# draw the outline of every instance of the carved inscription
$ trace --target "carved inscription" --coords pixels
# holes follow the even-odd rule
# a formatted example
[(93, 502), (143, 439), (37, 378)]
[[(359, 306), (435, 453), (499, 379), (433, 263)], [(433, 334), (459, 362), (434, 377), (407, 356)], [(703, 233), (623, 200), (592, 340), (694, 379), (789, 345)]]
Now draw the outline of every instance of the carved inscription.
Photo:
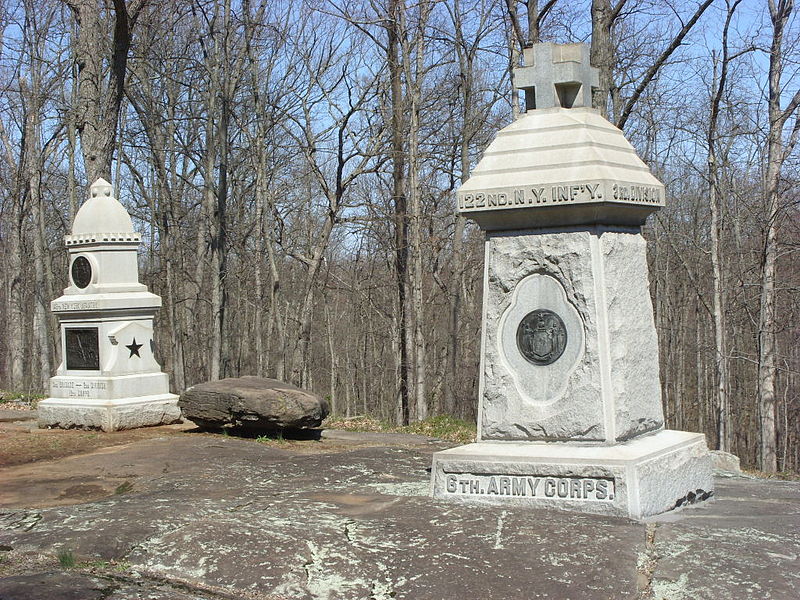
[(603, 196), (600, 182), (589, 182), (581, 184), (569, 184), (550, 186), (537, 186), (513, 189), (510, 193), (502, 192), (482, 192), (459, 194), (458, 198), (459, 208), (463, 210), (500, 207), (507, 208), (536, 205), (551, 204), (558, 204), (574, 202), (589, 202), (602, 200)]
[(612, 195), (614, 200), (648, 203), (653, 203), (657, 204), (661, 202), (660, 189), (655, 187), (631, 185), (626, 185), (614, 184), (612, 187)]
[(98, 301), (68, 301), (66, 302), (57, 302), (52, 304), (52, 309), (56, 311), (77, 310), (86, 310), (98, 308)]
[(480, 191), (458, 194), (458, 210), (481, 210), (515, 208), (534, 206), (610, 201), (652, 204), (660, 204), (663, 200), (660, 187), (605, 182), (589, 181), (591, 182), (550, 185), (538, 185), (526, 187), (508, 188), (504, 190)]
[(106, 390), (107, 384), (103, 382), (72, 380), (67, 381), (59, 380), (51, 382), (51, 388), (53, 395), (61, 397), (80, 398), (90, 398), (94, 397), (93, 392), (97, 390), (102, 391)]
[(98, 328), (65, 328), (66, 366), (67, 370), (99, 370), (99, 349)]
[(445, 488), (448, 494), (468, 496), (473, 495), (515, 497), (525, 497), (567, 500), (610, 501), (614, 500), (614, 480), (605, 478), (554, 477), (533, 475), (529, 476), (509, 475), (447, 474)]

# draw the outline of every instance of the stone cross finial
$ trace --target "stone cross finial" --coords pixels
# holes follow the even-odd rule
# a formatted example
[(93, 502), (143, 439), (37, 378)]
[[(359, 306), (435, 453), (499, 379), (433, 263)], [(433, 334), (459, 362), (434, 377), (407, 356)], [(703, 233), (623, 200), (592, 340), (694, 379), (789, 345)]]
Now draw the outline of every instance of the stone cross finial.
[(515, 88), (525, 92), (526, 110), (556, 107), (568, 108), (592, 106), (592, 89), (599, 87), (599, 70), (590, 65), (589, 48), (586, 44), (566, 44), (540, 43), (524, 49), (523, 54), (525, 66), (514, 68)]

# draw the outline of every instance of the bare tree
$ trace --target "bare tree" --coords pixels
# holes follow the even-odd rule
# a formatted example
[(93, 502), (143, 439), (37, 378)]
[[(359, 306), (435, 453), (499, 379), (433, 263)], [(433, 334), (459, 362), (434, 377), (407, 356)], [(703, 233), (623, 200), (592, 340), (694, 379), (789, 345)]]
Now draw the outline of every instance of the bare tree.
[(768, 89), (768, 118), (767, 159), (765, 183), (766, 211), (766, 228), (764, 240), (759, 321), (758, 389), (761, 442), (761, 470), (774, 473), (777, 469), (776, 397), (777, 351), (776, 326), (776, 275), (779, 240), (778, 235), (779, 220), (783, 214), (781, 180), (783, 165), (796, 143), (800, 132), (800, 117), (796, 116), (790, 139), (784, 143), (784, 127), (800, 106), (800, 91), (796, 92), (785, 108), (781, 106), (785, 54), (784, 36), (786, 26), (794, 7), (793, 0), (769, 0), (769, 10), (772, 27), (772, 37), (769, 60)]
[[(628, 0), (619, 0), (614, 4), (609, 0), (592, 0), (591, 11), (592, 19), (591, 64), (599, 69), (599, 86), (594, 95), (593, 102), (594, 106), (599, 109), (602, 115), (610, 120), (620, 129), (624, 129), (626, 123), (643, 93), (714, 0), (703, 0), (697, 7), (695, 11), (658, 55), (649, 61), (649, 67), (638, 76), (636, 85), (624, 102), (621, 95), (622, 87), (614, 81), (614, 71), (618, 62), (618, 52), (617, 43), (614, 37), (614, 27), (620, 18)], [(609, 117), (608, 106), (610, 101), (612, 109)]]
[(78, 67), (77, 94), (77, 127), (80, 137), (88, 185), (101, 176), (111, 180), (111, 165), (115, 149), (117, 129), (123, 97), (127, 63), (134, 25), (147, 0), (113, 0), (113, 31), (109, 45), (108, 25), (105, 21), (105, 3), (99, 0), (62, 0), (71, 9), (78, 26), (77, 36), (74, 42), (73, 56)]
[(404, 116), (406, 102), (403, 91), (403, 69), (401, 48), (406, 9), (404, 0), (389, 0), (387, 17), (385, 23), (387, 38), (386, 48), (390, 87), (391, 125), (392, 203), (394, 208), (395, 256), (394, 262), (397, 288), (396, 335), (397, 363), (397, 421), (402, 424), (408, 424), (410, 417), (409, 394), (409, 369), (410, 361), (407, 335), (408, 325), (407, 289), (408, 265), (408, 228), (406, 186), (406, 162)]
[[(292, 382), (302, 386), (309, 386), (310, 349), (315, 293), (328, 246), (335, 227), (343, 218), (342, 212), (353, 205), (349, 190), (361, 176), (375, 170), (377, 150), (383, 142), (383, 131), (366, 117), (366, 111), (377, 97), (377, 78), (363, 83), (353, 76), (363, 65), (349, 52), (344, 51), (338, 43), (318, 44), (314, 41), (322, 27), (315, 22), (313, 30), (310, 23), (307, 31), (312, 38), (299, 38), (295, 51), (302, 61), (305, 85), (295, 90), (296, 111), (289, 111), (286, 131), (301, 151), (313, 182), (307, 193), (322, 192), (321, 223), (314, 225), (305, 252), (289, 251), (290, 255), (305, 266), (305, 274), (298, 317), (299, 325), (291, 360), (290, 375)], [(319, 116), (323, 106), (327, 114), (327, 124)], [(329, 31), (331, 38), (340, 37), (341, 33)], [(314, 198), (306, 198), (309, 205), (314, 206)]]
[[(474, 85), (474, 63), (476, 58), (480, 37), (473, 41), (466, 38), (463, 9), (460, 2), (456, 0), (448, 11), (454, 30), (453, 43), (458, 61), (462, 112), (461, 118), (462, 128), (459, 134), (459, 163), (461, 184), (467, 180), (470, 170), (470, 145), (475, 134), (474, 121), (471, 117), (475, 100)], [(459, 363), (459, 350), (460, 346), (458, 336), (463, 298), (463, 279), (465, 272), (462, 255), (463, 251), (466, 220), (464, 216), (457, 213), (455, 217), (453, 237), (452, 268), (450, 287), (449, 335), (447, 367), (445, 373), (442, 408), (446, 413), (452, 413), (455, 408), (455, 396), (456, 380)], [(483, 33), (485, 20), (483, 20), (477, 30)]]
[[(20, 94), (25, 105), (22, 153), (22, 169), (33, 220), (33, 260), (36, 285), (34, 299), (34, 328), (39, 366), (37, 384), (46, 389), (52, 372), (54, 329), (49, 310), (49, 302), (53, 295), (53, 279), (47, 249), (45, 226), (44, 203), (41, 189), (45, 163), (57, 144), (56, 138), (60, 135), (60, 128), (56, 129), (47, 141), (42, 142), (43, 133), (41, 120), (45, 101), (59, 75), (57, 71), (58, 65), (52, 65), (50, 69), (44, 49), (46, 36), (55, 17), (55, 10), (51, 7), (37, 13), (28, 2), (24, 32), (29, 62), (27, 78), (20, 77)], [(56, 67), (56, 73), (52, 73), (52, 67)]]
[(726, 288), (723, 271), (723, 255), (721, 245), (722, 226), (721, 219), (722, 206), (717, 153), (720, 105), (726, 89), (729, 65), (740, 53), (730, 55), (728, 39), (731, 21), (741, 0), (726, 0), (727, 12), (722, 34), (722, 54), (718, 61), (717, 56), (712, 56), (713, 70), (713, 85), (707, 137), (708, 154), (707, 158), (709, 185), (709, 203), (711, 219), (711, 256), (713, 283), (713, 308), (715, 352), (717, 424), (718, 444), (720, 450), (730, 451), (730, 420), (728, 391), (729, 387), (728, 366), (726, 303)]
[[(274, 19), (270, 27), (264, 27), (266, 5), (262, 4), (253, 10), (248, 1), (245, 5), (246, 48), (249, 67), (254, 117), (252, 127), (244, 129), (253, 151), (250, 155), (255, 178), (254, 187), (259, 255), (266, 257), (267, 271), (265, 277), (263, 260), (257, 259), (254, 272), (255, 284), (261, 298), (266, 285), (267, 294), (266, 315), (261, 310), (257, 311), (255, 321), (255, 351), (258, 358), (257, 374), (263, 376), (270, 368), (269, 359), (273, 347), (282, 348), (285, 344), (285, 334), (280, 310), (281, 280), (276, 253), (276, 242), (273, 230), (273, 216), (276, 210), (275, 195), (275, 182), (277, 171), (269, 159), (276, 151), (276, 140), (283, 102), (291, 93), (290, 76), (294, 73), (292, 69), (285, 70), (284, 76), (276, 76), (281, 54), (289, 35), (288, 11), (283, 19)], [(279, 350), (274, 367), (275, 376), (279, 379), (285, 379), (285, 351)], [(267, 55), (263, 57), (259, 55), (259, 29), (263, 29), (269, 41), (263, 49)]]
[[(412, 371), (414, 403), (414, 420), (423, 420), (427, 417), (428, 409), (427, 384), (427, 351), (424, 331), (425, 323), (423, 292), (424, 282), (422, 232), (423, 228), (422, 191), (419, 178), (421, 168), (420, 119), (421, 105), (423, 100), (424, 80), (427, 68), (425, 61), (426, 30), (432, 6), (428, 0), (424, 0), (417, 5), (417, 17), (412, 36), (408, 35), (409, 26), (404, 21), (401, 26), (406, 35), (402, 36), (401, 48), (404, 77), (406, 82), (409, 116), (408, 141), (408, 197), (410, 202), (409, 221), (409, 250), (412, 266), (408, 273), (411, 296), (410, 326), (406, 334), (408, 347), (413, 349)], [(405, 13), (401, 11), (398, 16), (405, 19)]]

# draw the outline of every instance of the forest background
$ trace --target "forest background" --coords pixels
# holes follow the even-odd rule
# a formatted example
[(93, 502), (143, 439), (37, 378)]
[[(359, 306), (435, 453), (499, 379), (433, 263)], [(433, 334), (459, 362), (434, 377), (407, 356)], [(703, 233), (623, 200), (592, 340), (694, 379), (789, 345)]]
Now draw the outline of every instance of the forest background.
[(67, 284), (67, 255), (62, 240), (92, 181), (101, 176), (111, 181), (144, 237), (140, 258), (141, 279), (165, 302), (156, 322), (158, 355), (176, 392), (200, 381), (247, 374), (275, 377), (307, 387), (328, 398), (337, 416), (371, 415), (403, 423), (441, 414), (476, 419), (483, 246), (478, 228), (455, 214), (454, 194), (496, 132), (521, 112), (512, 72), (525, 45), (536, 41), (587, 42), (601, 78), (594, 105), (623, 131), (667, 189), (667, 205), (645, 227), (661, 359), (662, 399), (669, 427), (705, 432), (711, 446), (737, 453), (745, 465), (768, 471), (800, 471), (800, 300), (798, 170), (800, 32), (792, 0), (213, 0), (0, 0), (0, 379), (0, 388), (43, 392), (60, 359), (58, 328), (48, 306)]

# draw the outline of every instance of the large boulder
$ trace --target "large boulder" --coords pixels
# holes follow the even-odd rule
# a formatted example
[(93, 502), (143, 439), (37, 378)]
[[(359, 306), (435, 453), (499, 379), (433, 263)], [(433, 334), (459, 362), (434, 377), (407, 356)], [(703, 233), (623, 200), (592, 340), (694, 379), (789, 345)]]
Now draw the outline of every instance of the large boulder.
[(328, 403), (315, 394), (279, 380), (249, 376), (238, 378), (230, 378), (196, 385), (181, 393), (178, 403), (184, 417), (205, 429), (230, 428), (254, 433), (318, 427), (329, 412)]

